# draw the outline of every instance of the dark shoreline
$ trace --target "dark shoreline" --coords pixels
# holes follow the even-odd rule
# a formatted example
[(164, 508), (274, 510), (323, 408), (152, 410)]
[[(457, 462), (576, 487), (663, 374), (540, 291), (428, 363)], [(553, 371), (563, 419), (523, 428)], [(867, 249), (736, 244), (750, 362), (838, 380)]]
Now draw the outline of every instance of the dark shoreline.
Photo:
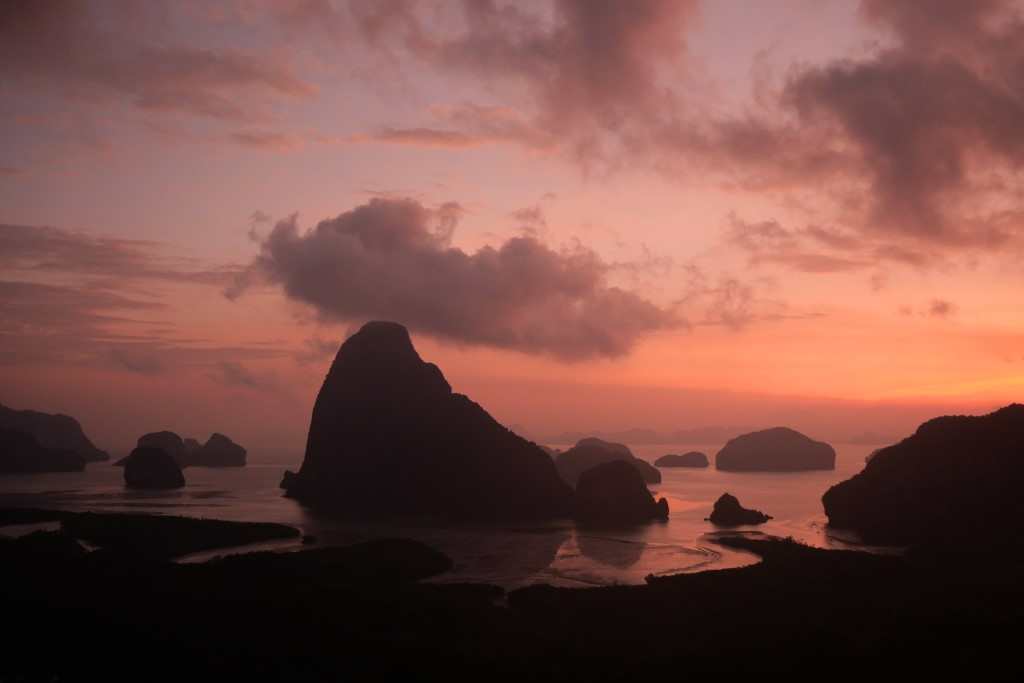
[[(593, 588), (555, 588), (543, 584), (509, 591), (483, 584), (420, 583), (452, 567), (445, 556), (415, 541), (388, 540), (283, 553), (258, 552), (225, 557), (198, 564), (176, 564), (157, 554), (127, 552), (122, 538), (115, 537), (116, 547), (85, 554), (69, 535), (78, 532), (72, 520), (67, 532), (38, 532), (18, 540), (0, 540), (0, 588), (9, 625), (2, 673), (29, 678), (171, 678), (189, 675), (246, 675), (261, 679), (320, 680), (357, 674), (403, 673), (419, 680), (477, 675), (542, 679), (670, 679), (697, 670), (805, 670), (818, 660), (972, 673), (1006, 664), (1016, 669), (1014, 641), (1022, 612), (1020, 556), (979, 563), (976, 549), (895, 557), (845, 550), (822, 550), (775, 538), (721, 537), (715, 542), (759, 555), (763, 561), (749, 566), (648, 579), (648, 585)], [(134, 515), (135, 529), (162, 527), (180, 538), (156, 547), (190, 547), (215, 535), (230, 540), (208, 520), (168, 524), (158, 516)], [(46, 511), (14, 513), (40, 522)]]

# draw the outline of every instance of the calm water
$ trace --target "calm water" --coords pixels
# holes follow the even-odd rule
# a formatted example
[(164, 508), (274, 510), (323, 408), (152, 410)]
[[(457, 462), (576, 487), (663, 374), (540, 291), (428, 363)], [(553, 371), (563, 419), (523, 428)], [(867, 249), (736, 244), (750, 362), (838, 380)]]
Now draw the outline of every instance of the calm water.
[[(344, 523), (316, 517), (290, 499), (284, 499), (278, 486), (284, 468), (295, 469), (301, 457), (282, 463), (254, 463), (239, 469), (187, 468), (187, 487), (174, 492), (135, 492), (124, 489), (121, 469), (104, 463), (90, 465), (84, 473), (55, 473), (35, 475), (0, 475), (0, 506), (31, 506), (79, 510), (165, 513), (245, 521), (272, 521), (293, 525), (317, 537), (321, 544), (345, 544), (377, 537), (406, 537), (419, 539), (449, 554), (456, 561), (456, 570), (441, 580), (489, 582), (511, 587), (540, 582), (572, 586), (642, 583), (645, 576), (739, 566), (756, 560), (752, 556), (718, 547), (710, 535), (716, 529), (705, 520), (718, 496), (727, 491), (737, 496), (744, 506), (759, 509), (776, 518), (756, 529), (762, 533), (792, 537), (819, 547), (843, 547), (844, 541), (826, 533), (820, 497), (829, 486), (861, 470), (871, 447), (839, 445), (836, 471), (795, 473), (725, 473), (713, 469), (662, 469), (663, 482), (651, 491), (670, 500), (670, 521), (610, 532), (577, 531), (570, 521), (529, 527), (460, 526), (443, 528), (429, 525)], [(633, 447), (636, 456), (652, 461), (665, 453), (698, 449), (713, 455), (718, 446), (659, 445)], [(384, 484), (380, 495), (388, 495)]]

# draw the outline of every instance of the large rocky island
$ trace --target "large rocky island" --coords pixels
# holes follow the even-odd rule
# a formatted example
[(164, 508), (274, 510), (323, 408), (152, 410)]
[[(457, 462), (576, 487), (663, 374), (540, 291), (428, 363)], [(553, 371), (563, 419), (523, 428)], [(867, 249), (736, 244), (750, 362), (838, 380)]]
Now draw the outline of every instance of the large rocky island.
[(922, 423), (913, 435), (896, 444), (876, 451), (859, 474), (830, 488), (822, 499), (831, 526), (856, 531), (865, 542), (880, 544), (972, 547), (980, 543), (989, 546), (1020, 546), (1019, 525), (1024, 508), (1024, 405), (1013, 404), (985, 416), (943, 416)]
[(166, 450), (152, 446), (140, 446), (133, 450), (131, 454), (122, 461), (124, 469), (124, 478), (127, 488), (146, 489), (169, 489), (180, 488), (185, 485), (185, 480), (181, 469), (177, 462)]
[(84, 433), (80, 424), (75, 418), (61, 414), (50, 414), (32, 410), (15, 410), (0, 404), (0, 429), (16, 430), (31, 435), (40, 446), (46, 449), (76, 452), (85, 462), (103, 461), (109, 459), (109, 454), (97, 448)]
[(635, 457), (631, 450), (623, 444), (608, 442), (595, 437), (580, 439), (572, 448), (555, 455), (555, 463), (559, 473), (567, 483), (575, 487), (582, 473), (598, 465), (616, 461), (625, 461), (635, 468), (645, 482), (649, 484), (661, 483), (661, 475), (657, 468), (645, 461)]
[(731, 440), (716, 454), (715, 469), (726, 471), (743, 471), (784, 472), (811, 470), (835, 470), (835, 451), (829, 444), (813, 440), (795, 430), (784, 427), (778, 427), (741, 435)]
[(495, 421), (483, 408), (462, 394), (454, 393), (438, 367), (419, 358), (405, 327), (393, 322), (369, 322), (342, 344), (315, 401), (303, 464), (297, 473), (287, 473), (282, 483), (287, 495), (318, 511), (346, 516), (369, 517), (412, 515), (431, 515), (464, 520), (487, 520), (568, 516), (572, 492), (559, 476), (550, 457), (535, 444), (525, 440)]

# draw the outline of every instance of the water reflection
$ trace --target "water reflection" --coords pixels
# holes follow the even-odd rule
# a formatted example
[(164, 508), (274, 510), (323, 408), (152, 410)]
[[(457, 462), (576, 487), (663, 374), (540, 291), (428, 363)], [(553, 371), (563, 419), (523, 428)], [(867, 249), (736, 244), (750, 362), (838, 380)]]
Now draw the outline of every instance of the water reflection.
[(577, 531), (575, 535), (576, 543), (582, 555), (603, 564), (622, 569), (628, 568), (637, 563), (643, 554), (647, 544), (641, 541), (636, 541), (625, 539), (596, 536), (585, 532)]
[[(726, 490), (736, 495), (744, 506), (763, 510), (775, 518), (756, 529), (769, 535), (786, 536), (821, 547), (850, 547), (856, 540), (834, 536), (826, 527), (820, 497), (828, 487), (860, 470), (869, 447), (838, 448), (837, 471), (797, 473), (726, 473), (711, 468), (662, 470), (663, 482), (654, 488), (670, 502), (669, 522), (619, 530), (577, 529), (568, 521), (528, 528), (343, 522), (315, 517), (292, 500), (283, 498), (279, 486), (282, 470), (295, 464), (253, 464), (241, 469), (188, 468), (184, 490), (150, 492), (125, 490), (121, 468), (96, 463), (79, 473), (51, 473), (27, 476), (0, 476), (0, 506), (49, 507), (72, 510), (157, 512), (243, 521), (267, 521), (293, 525), (318, 538), (320, 545), (347, 544), (382, 537), (409, 537), (431, 545), (452, 557), (458, 567), (442, 580), (492, 582), (511, 588), (538, 582), (577, 586), (643, 582), (645, 576), (738, 566), (755, 560), (750, 555), (715, 545), (712, 526), (705, 521), (715, 500)], [(633, 448), (636, 455), (651, 460), (671, 450), (693, 449), (688, 445)]]

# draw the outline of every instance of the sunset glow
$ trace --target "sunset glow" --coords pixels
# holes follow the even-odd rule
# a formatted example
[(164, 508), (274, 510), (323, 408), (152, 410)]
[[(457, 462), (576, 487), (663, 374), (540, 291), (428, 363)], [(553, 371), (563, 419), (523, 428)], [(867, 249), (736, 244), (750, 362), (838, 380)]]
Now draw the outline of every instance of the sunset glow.
[(260, 450), (302, 449), (314, 395), (341, 341), (367, 319), (393, 319), (409, 327), (422, 357), (441, 366), (453, 387), (485, 405), (496, 418), (538, 440), (567, 431), (791, 425), (839, 443), (869, 429), (900, 437), (932, 414), (984, 411), (1020, 398), (1024, 385), (1024, 307), (1020, 305), (1024, 144), (1021, 7), (1013, 2), (926, 3), (781, 1), (768, 3), (669, 1), (638, 3), (331, 2), (27, 3), (0, 18), (0, 114), (5, 132), (0, 161), (0, 403), (76, 415), (99, 443), (124, 450), (143, 432), (167, 428), (190, 434), (226, 430)]

